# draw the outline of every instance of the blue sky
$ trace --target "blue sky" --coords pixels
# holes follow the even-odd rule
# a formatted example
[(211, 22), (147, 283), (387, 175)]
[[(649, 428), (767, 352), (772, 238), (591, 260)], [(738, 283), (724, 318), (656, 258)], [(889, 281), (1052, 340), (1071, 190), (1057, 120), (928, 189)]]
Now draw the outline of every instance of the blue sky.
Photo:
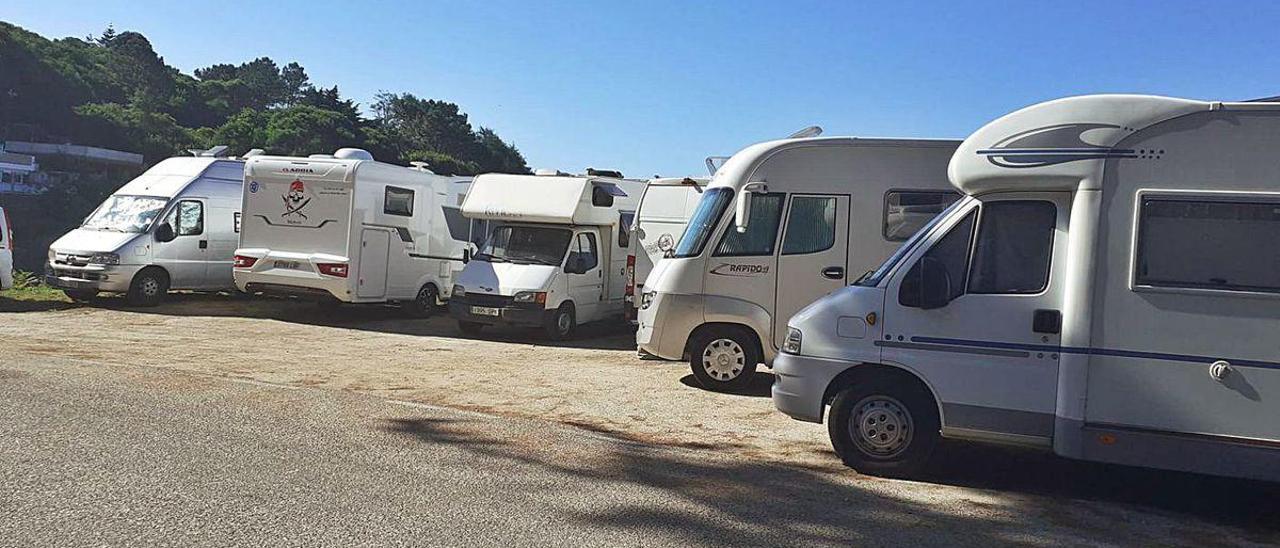
[(7, 0), (0, 18), (53, 38), (99, 33), (108, 24), (146, 34), (166, 61), (186, 72), (218, 62), (239, 63), (265, 54), (280, 63), (299, 61), (318, 85), (338, 85), (346, 95), (366, 105), (380, 89), (457, 102), (476, 124), (491, 127), (522, 150), (532, 166), (578, 171), (588, 167), (621, 169), (629, 176), (700, 174), (705, 156), (730, 154), (750, 143), (780, 137), (814, 123), (834, 135), (962, 138), (990, 119), (1037, 101), (1081, 93), (1134, 92), (1229, 100), (1280, 94), (1280, 3), (1154, 2), (727, 2), (715, 3), (645, 2), (430, 2), (228, 1), (201, 4), (142, 1)]

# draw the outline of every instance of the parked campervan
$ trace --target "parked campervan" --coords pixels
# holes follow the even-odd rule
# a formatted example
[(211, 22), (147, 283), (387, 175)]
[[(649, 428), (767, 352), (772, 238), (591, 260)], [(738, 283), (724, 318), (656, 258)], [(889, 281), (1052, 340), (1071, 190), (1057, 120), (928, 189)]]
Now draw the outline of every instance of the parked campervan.
[(633, 215), (645, 182), (622, 179), (617, 172), (600, 173), (590, 169), (587, 176), (574, 176), (557, 172), (543, 175), (484, 174), (476, 178), (463, 205), (463, 213), (473, 219), (488, 221), (490, 228), (486, 242), (461, 273), (449, 308), (464, 332), (474, 334), (487, 325), (521, 325), (542, 327), (549, 338), (562, 339), (571, 335), (577, 324), (623, 315), (628, 232), (623, 221)]
[(1147, 96), (1103, 95), (1062, 99), (1025, 108), (985, 125), (963, 143), (950, 164), (950, 180), (966, 196), (921, 231), (871, 275), (799, 312), (791, 321), (772, 394), (777, 408), (797, 419), (821, 423), (826, 406), (831, 442), (846, 464), (868, 473), (908, 474), (919, 469), (940, 436), (1043, 446), (1071, 458), (1280, 481), (1280, 357), (1275, 335), (1280, 329), (1280, 176), (1273, 152), (1280, 147), (1280, 103), (1217, 103)]
[(958, 141), (839, 138), (788, 138), (757, 144), (738, 152), (716, 170), (675, 249), (650, 274), (642, 294), (637, 341), (640, 352), (668, 359), (688, 358), (693, 374), (703, 387), (720, 390), (735, 389), (747, 384), (758, 363), (771, 363), (786, 334), (786, 319), (819, 296), (842, 287), (892, 253), (904, 237), (960, 196), (946, 182), (946, 165)]
[(649, 180), (641, 197), (633, 220), (624, 215), (623, 223), (630, 226), (629, 244), (630, 248), (627, 260), (628, 278), (625, 294), (628, 318), (634, 321), (640, 303), (634, 296), (643, 292), (645, 282), (658, 261), (674, 249), (676, 241), (682, 234), (689, 219), (701, 198), (702, 192), (709, 180), (705, 178), (680, 177), (676, 178), (656, 178)]
[(320, 303), (399, 303), (416, 316), (427, 317), (447, 300), (456, 271), (460, 271), (471, 244), (465, 238), (455, 239), (449, 231), (445, 208), (456, 204), (456, 194), (466, 190), (455, 178), (436, 175), (423, 166), (405, 167), (378, 162), (365, 150), (344, 148), (331, 155), (313, 155), (307, 158), (263, 156), (250, 159), (244, 168), (244, 217), (240, 245), (235, 254), (234, 282), (241, 290), (252, 293), (291, 295), (317, 299)]
[(60, 288), (75, 301), (92, 300), (100, 292), (124, 292), (131, 305), (146, 306), (158, 304), (170, 289), (215, 291), (233, 289), (231, 265), (239, 231), (242, 160), (221, 156), (227, 147), (221, 146), (204, 151), (192, 151), (194, 156), (165, 159), (117, 190), (86, 218), (82, 225), (59, 238), (49, 248), (45, 279), (49, 286)]
[(12, 288), (14, 284), (13, 269), (13, 234), (11, 222), (5, 212), (4, 208), (0, 206), (0, 290)]

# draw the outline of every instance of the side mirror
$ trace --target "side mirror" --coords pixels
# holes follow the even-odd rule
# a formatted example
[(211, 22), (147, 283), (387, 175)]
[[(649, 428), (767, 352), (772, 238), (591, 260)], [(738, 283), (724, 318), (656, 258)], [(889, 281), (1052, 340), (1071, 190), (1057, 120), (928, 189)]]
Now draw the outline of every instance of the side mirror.
[(944, 307), (951, 301), (952, 281), (949, 273), (944, 264), (934, 257), (925, 256), (908, 271), (900, 286), (899, 303), (904, 306), (925, 309), (935, 309)]
[(472, 252), (470, 248), (464, 248), (462, 255), (462, 260), (463, 264), (468, 264), (471, 260)]
[(168, 242), (173, 240), (177, 237), (171, 224), (167, 222), (162, 222), (155, 230), (154, 237), (157, 242)]
[(752, 196), (753, 192), (767, 192), (767, 188), (764, 182), (751, 182), (744, 186), (742, 190), (737, 197), (735, 215), (735, 226), (737, 231), (741, 233), (747, 230), (749, 223), (749, 214), (751, 206)]

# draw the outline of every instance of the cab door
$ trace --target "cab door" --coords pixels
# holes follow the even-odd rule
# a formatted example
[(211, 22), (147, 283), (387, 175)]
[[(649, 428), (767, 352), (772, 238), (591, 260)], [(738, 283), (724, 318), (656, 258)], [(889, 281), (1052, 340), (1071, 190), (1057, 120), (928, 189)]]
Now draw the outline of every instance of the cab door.
[(788, 321), (799, 310), (826, 294), (846, 285), (848, 251), (849, 195), (811, 195), (797, 194), (790, 196), (777, 268), (773, 338), (775, 347), (781, 347), (786, 335)]
[(574, 235), (565, 264), (566, 283), (570, 297), (575, 305), (577, 323), (593, 321), (600, 312), (602, 300), (604, 299), (604, 267), (601, 263), (598, 238), (594, 232), (579, 232)]
[(154, 248), (155, 263), (165, 269), (170, 278), (170, 288), (175, 289), (202, 289), (206, 287), (207, 279), (209, 244), (206, 227), (206, 201), (202, 198), (183, 198), (176, 202), (165, 221), (173, 230), (174, 238), (166, 242), (155, 241)]
[(903, 275), (898, 275), (887, 285), (883, 337), (879, 342), (884, 362), (906, 366), (928, 379), (942, 406), (944, 427), (1046, 440), (1053, 434), (1070, 202), (1070, 193), (1009, 193), (985, 196), (968, 204), (968, 211), (958, 211), (944, 235), (914, 257)]

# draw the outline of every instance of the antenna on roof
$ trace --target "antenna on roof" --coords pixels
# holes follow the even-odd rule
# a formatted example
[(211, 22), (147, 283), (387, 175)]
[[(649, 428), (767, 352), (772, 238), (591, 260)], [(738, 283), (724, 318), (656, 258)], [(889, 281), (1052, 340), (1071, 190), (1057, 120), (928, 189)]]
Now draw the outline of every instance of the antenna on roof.
[(718, 170), (731, 157), (725, 156), (710, 156), (705, 159), (705, 164), (710, 175), (714, 175)]
[(432, 174), (435, 173), (429, 169), (429, 163), (422, 161), (411, 161), (410, 164), (411, 168), (416, 170)]
[(819, 136), (823, 133), (823, 129), (819, 126), (810, 126), (794, 133), (788, 136), (788, 138), (806, 138)]

